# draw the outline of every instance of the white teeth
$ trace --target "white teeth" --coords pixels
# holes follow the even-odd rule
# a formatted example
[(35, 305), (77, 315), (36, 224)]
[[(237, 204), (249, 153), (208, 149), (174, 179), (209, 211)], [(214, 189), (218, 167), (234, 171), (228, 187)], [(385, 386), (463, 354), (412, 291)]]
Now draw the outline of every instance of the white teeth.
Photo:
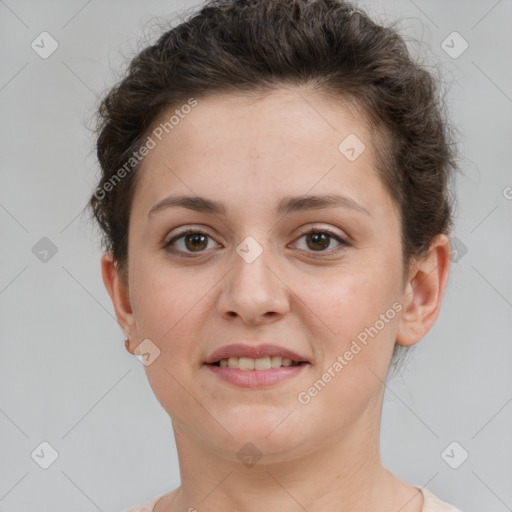
[(264, 357), (266, 358), (262, 358), (254, 360), (254, 369), (259, 370), (266, 370), (271, 369), (271, 361), (270, 357)]
[(279, 368), (282, 364), (282, 362), (283, 360), (281, 356), (272, 356), (271, 359), (271, 367), (274, 368)]
[(254, 370), (255, 368), (255, 360), (253, 359), (248, 358), (244, 357), (240, 357), (238, 363), (239, 369), (244, 370)]
[(256, 359), (245, 357), (231, 357), (228, 359), (223, 359), (218, 362), (221, 367), (228, 367), (233, 369), (250, 370), (267, 370), (273, 368), (278, 368), (282, 366), (287, 367), (292, 366), (293, 362), (291, 359), (283, 358), (280, 356), (267, 357)]

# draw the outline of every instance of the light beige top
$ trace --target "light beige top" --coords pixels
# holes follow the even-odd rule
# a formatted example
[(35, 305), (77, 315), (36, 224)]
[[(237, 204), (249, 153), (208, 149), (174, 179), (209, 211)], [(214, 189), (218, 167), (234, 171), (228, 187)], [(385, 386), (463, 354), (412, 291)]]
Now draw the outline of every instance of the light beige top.
[[(460, 512), (460, 510), (440, 500), (436, 495), (424, 488), (418, 486), (414, 486), (423, 494), (424, 502), (422, 512)], [(163, 496), (158, 497), (154, 498), (142, 506), (127, 510), (124, 512), (152, 512), (156, 504)]]

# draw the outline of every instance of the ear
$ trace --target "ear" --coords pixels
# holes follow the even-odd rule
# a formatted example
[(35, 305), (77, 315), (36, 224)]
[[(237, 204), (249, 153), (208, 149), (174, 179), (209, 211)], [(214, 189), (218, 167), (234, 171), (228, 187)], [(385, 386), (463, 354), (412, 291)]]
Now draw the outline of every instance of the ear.
[[(110, 252), (105, 252), (102, 256), (101, 261), (101, 265), (103, 281), (112, 301), (118, 322), (126, 338), (133, 341), (137, 338), (135, 321), (130, 301), (128, 286), (124, 281), (116, 264)], [(127, 345), (127, 350), (133, 354), (134, 347)]]
[(399, 345), (410, 346), (419, 342), (426, 334), (434, 324), (438, 316), (446, 284), (448, 279), (451, 260), (451, 250), (449, 238), (445, 235), (438, 235), (431, 244), (428, 253), (419, 260), (415, 260), (411, 267), (402, 302), (403, 306), (396, 341)]

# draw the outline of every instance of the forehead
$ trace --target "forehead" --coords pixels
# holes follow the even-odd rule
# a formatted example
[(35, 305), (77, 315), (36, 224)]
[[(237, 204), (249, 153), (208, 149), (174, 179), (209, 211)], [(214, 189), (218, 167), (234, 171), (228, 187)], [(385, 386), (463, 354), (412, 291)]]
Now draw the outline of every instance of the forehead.
[[(206, 156), (212, 151), (218, 156), (228, 149), (233, 153), (244, 153), (250, 155), (257, 155), (261, 153), (260, 148), (273, 151), (272, 156), (274, 160), (281, 153), (283, 158), (293, 156), (285, 153), (285, 147), (308, 141), (307, 146), (303, 146), (300, 154), (304, 155), (304, 151), (337, 150), (342, 136), (355, 132), (371, 147), (370, 138), (363, 120), (350, 102), (343, 100), (336, 101), (297, 88), (293, 89), (279, 89), (263, 95), (254, 93), (248, 94), (217, 94), (196, 100), (198, 105), (187, 114), (182, 116), (172, 128), (169, 134), (164, 133), (159, 145), (162, 150), (168, 144), (180, 147), (185, 144), (187, 149), (193, 152), (188, 158)], [(170, 117), (169, 111), (162, 113), (154, 124), (157, 128)], [(148, 161), (160, 151), (154, 151), (149, 156)]]
[(383, 190), (376, 173), (373, 143), (365, 123), (351, 104), (330, 99), (298, 89), (280, 89), (262, 96), (242, 94), (220, 94), (197, 99), (197, 105), (181, 116), (158, 140), (152, 134), (168, 120), (176, 110), (176, 106), (162, 113), (148, 133), (155, 138), (156, 145), (143, 160), (134, 200), (140, 197), (146, 209), (170, 192), (220, 196), (227, 201), (243, 201), (244, 206), (279, 196), (304, 194), (309, 190), (315, 193), (329, 193), (337, 188), (346, 195), (350, 194), (371, 205), (378, 203), (375, 194), (382, 194)]

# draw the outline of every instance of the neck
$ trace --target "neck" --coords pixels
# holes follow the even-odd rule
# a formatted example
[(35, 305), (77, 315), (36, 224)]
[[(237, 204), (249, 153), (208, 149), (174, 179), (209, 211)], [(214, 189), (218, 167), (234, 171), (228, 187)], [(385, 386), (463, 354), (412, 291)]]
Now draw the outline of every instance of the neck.
[[(265, 511), (295, 512), (302, 509), (311, 512), (347, 512), (397, 508), (405, 512), (421, 510), (422, 499), (416, 490), (400, 481), (382, 466), (379, 448), (379, 418), (375, 410), (364, 413), (372, 417), (361, 417), (359, 422), (348, 429), (335, 433), (331, 439), (319, 439), (307, 450), (302, 446), (293, 451), (296, 455), (283, 457), (275, 453), (270, 456), (265, 454), (252, 468), (246, 466), (230, 453), (223, 453), (192, 438), (185, 428), (173, 423), (180, 465), (181, 485), (167, 502), (162, 501), (154, 511), (176, 510), (205, 512), (223, 510), (250, 512)], [(244, 446), (242, 442), (233, 444)]]

